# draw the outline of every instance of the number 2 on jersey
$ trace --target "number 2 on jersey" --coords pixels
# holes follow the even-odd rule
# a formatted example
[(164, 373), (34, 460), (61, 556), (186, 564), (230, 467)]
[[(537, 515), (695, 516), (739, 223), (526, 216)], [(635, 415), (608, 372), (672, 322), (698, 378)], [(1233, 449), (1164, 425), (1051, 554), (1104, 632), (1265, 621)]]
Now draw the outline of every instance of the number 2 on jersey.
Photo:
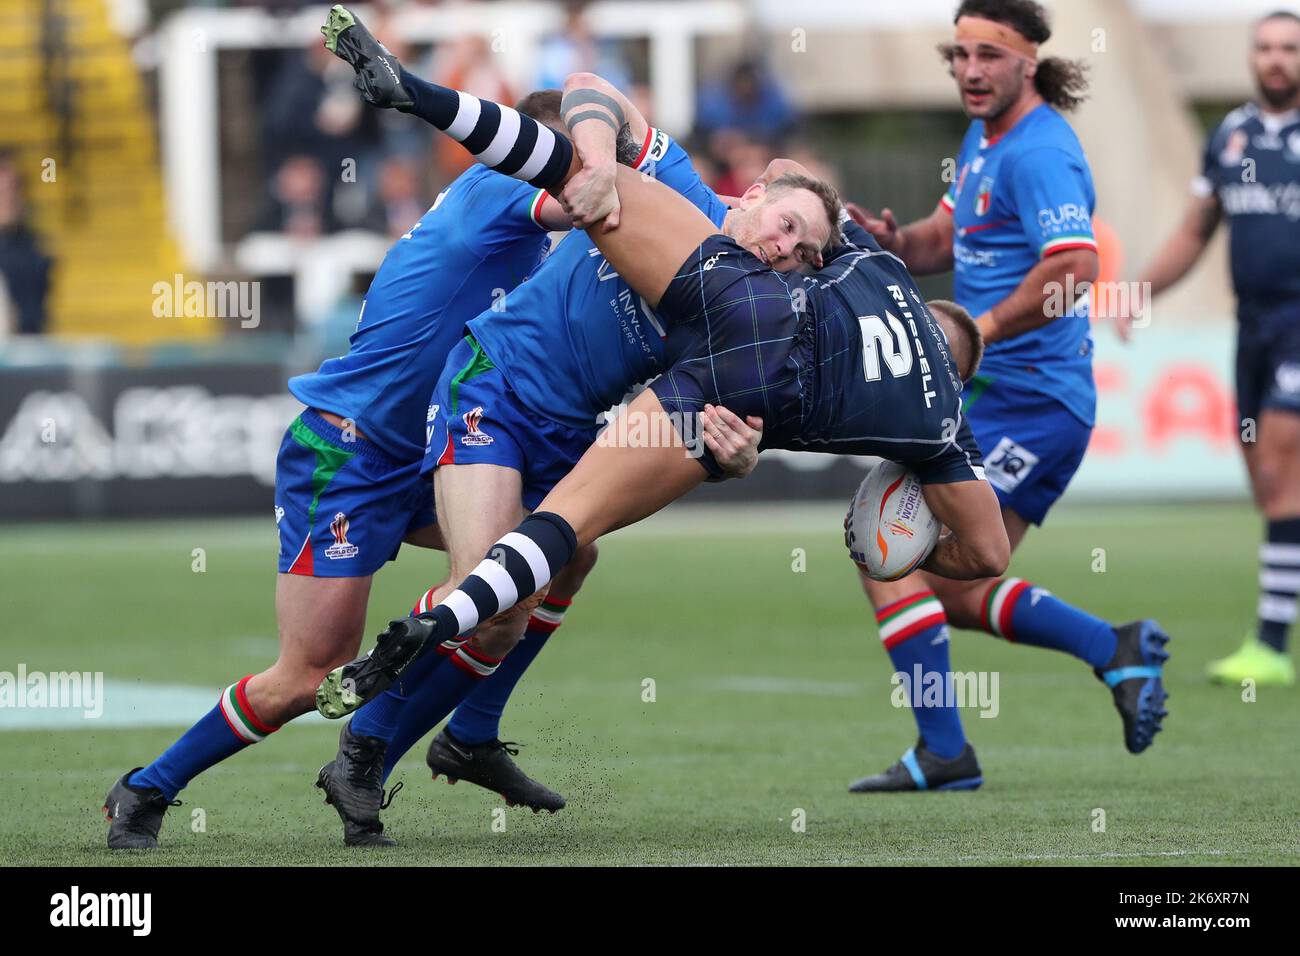
[(858, 317), (863, 341), (863, 360), (865, 381), (877, 381), (882, 377), (881, 358), (883, 354), (885, 363), (893, 377), (906, 376), (912, 368), (913, 358), (909, 348), (906, 330), (900, 320), (887, 311), (884, 320), (875, 315)]

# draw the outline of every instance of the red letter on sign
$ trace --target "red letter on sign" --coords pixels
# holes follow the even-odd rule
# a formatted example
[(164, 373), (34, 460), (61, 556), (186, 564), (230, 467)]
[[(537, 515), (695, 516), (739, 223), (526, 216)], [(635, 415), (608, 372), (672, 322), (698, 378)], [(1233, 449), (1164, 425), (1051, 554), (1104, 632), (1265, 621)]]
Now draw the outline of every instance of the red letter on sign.
[(1155, 384), (1146, 401), (1145, 414), (1146, 437), (1150, 446), (1157, 450), (1179, 437), (1199, 437), (1208, 444), (1220, 446), (1230, 444), (1232, 437), (1232, 400), (1227, 391), (1207, 368), (1197, 365), (1185, 364), (1172, 366)]

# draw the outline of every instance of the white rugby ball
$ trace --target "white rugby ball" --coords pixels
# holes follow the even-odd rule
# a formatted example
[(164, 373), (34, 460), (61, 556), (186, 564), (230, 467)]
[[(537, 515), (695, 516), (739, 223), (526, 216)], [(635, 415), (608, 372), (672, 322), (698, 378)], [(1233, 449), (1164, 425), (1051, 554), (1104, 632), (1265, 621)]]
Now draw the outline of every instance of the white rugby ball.
[(911, 471), (893, 461), (881, 461), (862, 481), (851, 503), (845, 522), (845, 541), (854, 562), (872, 579), (884, 581), (897, 580), (916, 569), (929, 555), (939, 538), (941, 526), (924, 499), (921, 482)]

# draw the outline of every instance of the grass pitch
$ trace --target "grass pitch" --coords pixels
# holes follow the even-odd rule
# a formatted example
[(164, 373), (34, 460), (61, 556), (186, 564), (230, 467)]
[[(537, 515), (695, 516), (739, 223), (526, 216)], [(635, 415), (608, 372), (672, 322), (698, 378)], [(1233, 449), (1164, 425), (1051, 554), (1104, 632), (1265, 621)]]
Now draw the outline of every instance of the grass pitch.
[[(0, 556), (0, 671), (104, 671), (106, 707), (98, 721), (46, 711), (0, 709), (0, 863), (101, 865), (576, 864), (1300, 864), (1300, 826), (1293, 811), (1300, 786), (1300, 689), (1263, 689), (1248, 703), (1239, 688), (1211, 687), (1201, 678), (1205, 662), (1235, 646), (1254, 619), (1258, 521), (1244, 505), (1064, 508), (1020, 550), (1011, 571), (1115, 621), (1155, 615), (1172, 635), (1167, 728), (1147, 755), (1128, 756), (1108, 693), (1083, 664), (1060, 653), (1011, 646), (982, 634), (954, 634), (954, 669), (999, 672), (999, 716), (963, 715), (986, 776), (978, 792), (868, 797), (846, 793), (848, 781), (891, 764), (916, 736), (910, 714), (890, 705), (889, 665), (839, 536), (840, 507), (701, 510), (686, 505), (605, 541), (599, 566), (562, 627), (522, 683), (505, 718), (504, 737), (526, 743), (519, 760), (531, 773), (565, 793), (570, 805), (555, 817), (508, 810), (500, 833), (500, 798), (467, 784), (430, 783), (419, 746), (394, 774), (408, 785), (385, 816), (397, 850), (356, 852), (342, 847), (338, 820), (312, 787), (316, 769), (333, 755), (338, 727), (319, 719), (297, 723), (197, 779), (168, 814), (157, 854), (109, 854), (99, 807), (115, 776), (153, 757), (214, 702), (218, 689), (274, 659), (274, 529), (270, 521), (10, 526)], [(444, 571), (440, 556), (409, 549), (376, 578), (368, 631), (373, 635)], [(645, 680), (654, 680), (654, 702), (643, 701)], [(200, 547), (206, 570), (193, 570)]]

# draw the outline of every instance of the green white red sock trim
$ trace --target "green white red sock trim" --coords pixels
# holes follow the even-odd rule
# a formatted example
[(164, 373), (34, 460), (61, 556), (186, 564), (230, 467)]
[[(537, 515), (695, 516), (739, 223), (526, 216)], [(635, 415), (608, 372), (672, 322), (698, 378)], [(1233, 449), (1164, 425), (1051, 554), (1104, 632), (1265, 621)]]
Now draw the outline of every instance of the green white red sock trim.
[(451, 663), (455, 666), (478, 678), (483, 679), (493, 675), (502, 658), (492, 658), (476, 650), (466, 643), (451, 654)]
[(561, 625), (565, 614), (571, 605), (571, 600), (551, 598), (547, 597), (533, 612), (528, 622), (528, 629), (550, 634)]
[(981, 610), (981, 627), (988, 632), (1012, 642), (1016, 640), (1011, 624), (1014, 609), (1021, 596), (1032, 587), (1032, 583), (1015, 578), (1006, 578), (994, 582), (987, 591)]
[(265, 723), (257, 718), (248, 702), (245, 688), (252, 675), (248, 675), (238, 682), (229, 686), (222, 694), (219, 701), (221, 712), (233, 733), (248, 744), (259, 742), (280, 728)]
[(916, 635), (931, 628), (944, 625), (946, 618), (942, 605), (932, 591), (926, 590), (891, 603), (877, 610), (876, 615), (882, 645), (887, 650)]

